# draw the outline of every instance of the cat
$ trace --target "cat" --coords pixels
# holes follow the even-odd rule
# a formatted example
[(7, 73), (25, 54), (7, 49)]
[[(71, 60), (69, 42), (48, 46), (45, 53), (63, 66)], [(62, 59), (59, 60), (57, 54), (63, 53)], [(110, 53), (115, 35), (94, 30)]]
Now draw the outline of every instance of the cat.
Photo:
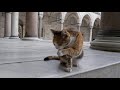
[(64, 68), (65, 66), (65, 71), (69, 72), (73, 71), (72, 70), (73, 65), (75, 67), (79, 66), (78, 65), (78, 60), (83, 57), (84, 54), (83, 49), (83, 37), (81, 32), (77, 31), (76, 31), (72, 28), (67, 28), (69, 29), (64, 29), (61, 31), (59, 31), (51, 29), (51, 31), (53, 34), (53, 43), (56, 49), (58, 49), (57, 55), (59, 56), (49, 56), (45, 58), (44, 57), (44, 61), (55, 60), (60, 60), (60, 66), (61, 64)]

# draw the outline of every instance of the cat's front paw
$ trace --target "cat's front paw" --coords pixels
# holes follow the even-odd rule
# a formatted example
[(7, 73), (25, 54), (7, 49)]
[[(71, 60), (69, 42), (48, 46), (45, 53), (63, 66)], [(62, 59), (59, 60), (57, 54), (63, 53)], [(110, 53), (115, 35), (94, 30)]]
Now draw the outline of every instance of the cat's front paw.
[(65, 71), (68, 72), (72, 72), (72, 68), (66, 68)]
[(57, 54), (59, 55), (57, 56), (63, 56), (64, 54), (63, 55), (63, 50), (58, 50)]
[[(72, 68), (65, 67), (67, 66), (65, 65), (61, 65), (60, 63), (60, 67), (63, 71), (71, 73), (69, 72), (72, 72)], [(62, 62), (62, 64), (63, 64), (63, 63)]]

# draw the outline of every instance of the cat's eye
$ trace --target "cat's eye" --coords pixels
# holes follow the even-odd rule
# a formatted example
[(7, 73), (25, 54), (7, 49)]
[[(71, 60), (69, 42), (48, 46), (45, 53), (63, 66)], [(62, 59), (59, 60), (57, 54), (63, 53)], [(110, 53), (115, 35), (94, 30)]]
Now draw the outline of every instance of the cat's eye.
[(64, 35), (63, 38), (67, 38), (67, 35)]

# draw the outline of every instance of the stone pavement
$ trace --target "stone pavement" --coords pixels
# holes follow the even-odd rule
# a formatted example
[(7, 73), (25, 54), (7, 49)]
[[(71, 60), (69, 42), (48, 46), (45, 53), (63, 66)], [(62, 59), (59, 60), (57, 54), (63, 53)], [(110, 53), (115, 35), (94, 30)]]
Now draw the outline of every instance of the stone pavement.
[(79, 63), (79, 67), (74, 67), (72, 72), (70, 73), (65, 72), (60, 69), (59, 66), (59, 62), (57, 61), (49, 61), (47, 62), (43, 61), (44, 57), (48, 56), (49, 55), (56, 55), (57, 50), (54, 48), (53, 44), (49, 41), (39, 40), (41, 41), (23, 41), (19, 39), (0, 39), (0, 78), (59, 78), (68, 77), (74, 75), (80, 74), (94, 70), (96, 70), (108, 66), (120, 63), (120, 53), (103, 51), (93, 50), (89, 48), (89, 44), (85, 43), (84, 44), (84, 48), (85, 54), (84, 56)]

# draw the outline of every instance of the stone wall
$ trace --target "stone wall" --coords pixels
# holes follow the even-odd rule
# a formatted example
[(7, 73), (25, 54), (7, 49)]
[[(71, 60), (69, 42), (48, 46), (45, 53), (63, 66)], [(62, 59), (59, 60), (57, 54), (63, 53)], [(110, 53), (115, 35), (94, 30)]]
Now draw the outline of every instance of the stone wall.
[(53, 36), (50, 30), (51, 27), (52, 26), (46, 23), (43, 23), (43, 39), (51, 40)]
[(24, 25), (26, 21), (26, 12), (19, 12), (19, 19), (23, 21)]
[(4, 27), (5, 17), (5, 13), (0, 12), (0, 38), (3, 38), (4, 36)]
[(50, 40), (54, 37), (53, 36), (50, 29), (59, 30), (57, 31), (61, 30), (61, 25), (56, 23), (53, 23), (49, 25), (50, 24), (44, 23), (43, 22), (43, 26), (44, 36), (43, 34), (44, 38), (44, 39), (49, 40)]

